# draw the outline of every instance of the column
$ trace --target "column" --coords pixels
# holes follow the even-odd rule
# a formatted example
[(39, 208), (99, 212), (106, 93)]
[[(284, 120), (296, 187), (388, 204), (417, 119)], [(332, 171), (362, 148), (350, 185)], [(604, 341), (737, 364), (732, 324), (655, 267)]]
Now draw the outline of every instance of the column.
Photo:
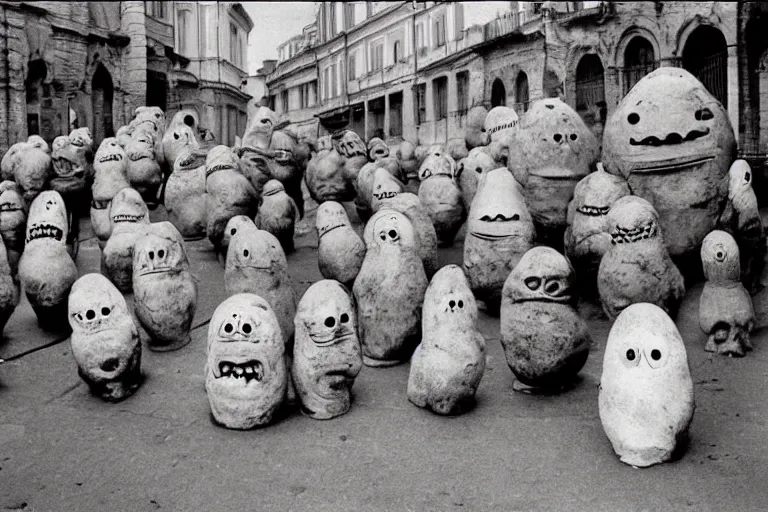
[(403, 130), (402, 138), (416, 144), (418, 135), (415, 126), (415, 96), (415, 89), (411, 86), (403, 88), (402, 118)]
[(426, 122), (421, 125), (419, 132), (419, 143), (423, 145), (435, 144), (435, 117), (434, 104), (433, 85), (432, 78), (428, 78), (426, 82), (425, 103), (426, 101)]
[(366, 145), (370, 137), (371, 131), (369, 125), (369, 121), (368, 108), (369, 108), (367, 99), (365, 99), (363, 103), (364, 117), (364, 137), (363, 141)]
[(446, 141), (455, 138), (462, 138), (464, 137), (462, 128), (458, 125), (458, 98), (456, 72), (450, 71), (447, 76), (447, 114), (448, 114), (446, 122)]
[(384, 92), (384, 109), (385, 107), (384, 116), (384, 128), (383, 126), (384, 134), (384, 138), (386, 141), (389, 137), (390, 131), (390, 105), (389, 92), (388, 90)]
[(732, 45), (727, 48), (727, 104), (726, 106), (734, 131), (737, 142), (739, 139), (739, 91), (738, 68), (738, 64), (737, 45)]

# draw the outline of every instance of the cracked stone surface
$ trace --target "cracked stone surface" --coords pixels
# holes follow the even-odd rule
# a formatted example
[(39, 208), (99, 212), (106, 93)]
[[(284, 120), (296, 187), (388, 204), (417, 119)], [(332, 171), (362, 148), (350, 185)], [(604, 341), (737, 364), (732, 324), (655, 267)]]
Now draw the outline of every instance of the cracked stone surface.
[[(676, 322), (687, 346), (697, 405), (690, 433), (692, 442), (681, 460), (638, 471), (618, 461), (600, 424), (597, 400), (604, 346), (610, 326), (597, 304), (579, 304), (595, 342), (576, 387), (562, 395), (546, 396), (515, 393), (499, 339), (499, 320), (481, 311), (478, 327), (487, 339), (487, 364), (474, 409), (460, 417), (441, 417), (409, 404), (406, 395), (409, 364), (379, 369), (364, 367), (355, 382), (350, 412), (327, 422), (304, 417), (294, 405), (283, 410), (272, 427), (242, 432), (214, 426), (203, 386), (207, 324), (193, 331), (190, 345), (168, 354), (144, 351), (141, 364), (147, 379), (134, 396), (114, 405), (92, 396), (80, 379), (67, 341), (0, 366), (0, 511), (126, 510), (232, 510), (249, 503), (248, 510), (281, 511), (645, 511), (677, 511), (764, 510), (768, 497), (764, 470), (768, 465), (768, 394), (764, 392), (768, 375), (768, 330), (753, 333), (754, 350), (745, 358), (725, 358), (704, 352), (705, 335), (697, 325), (701, 282), (689, 290)], [(223, 269), (207, 239), (186, 244), (201, 291), (194, 326), (206, 321), (224, 297)], [(56, 339), (40, 330), (28, 302), (24, 298), (6, 327), (0, 346), (0, 357), (8, 357)], [(315, 229), (309, 227), (296, 241), (297, 250), (288, 256), (290, 274), (300, 295), (321, 276), (317, 267)], [(99, 271), (99, 251), (95, 238), (82, 242), (77, 260), (80, 274)], [(462, 262), (463, 229), (452, 248), (439, 250), (440, 265)], [(306, 226), (314, 226), (313, 205), (307, 205)], [(165, 220), (161, 207), (152, 212), (152, 221)], [(91, 236), (90, 226), (84, 221), (80, 239)]]

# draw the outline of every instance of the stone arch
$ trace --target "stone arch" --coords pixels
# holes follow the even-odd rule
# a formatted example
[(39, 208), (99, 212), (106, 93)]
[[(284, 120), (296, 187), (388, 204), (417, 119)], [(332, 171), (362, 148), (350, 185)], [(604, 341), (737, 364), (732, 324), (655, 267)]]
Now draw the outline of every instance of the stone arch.
[(619, 79), (623, 95), (627, 94), (632, 87), (643, 77), (658, 67), (661, 55), (659, 45), (655, 36), (650, 30), (640, 27), (632, 27), (623, 33), (615, 55), (617, 68), (619, 68)]
[(491, 95), (491, 107), (502, 106), (506, 106), (506, 89), (503, 82), (501, 78), (497, 78), (492, 82)]
[(105, 138), (114, 136), (113, 112), (112, 109), (114, 93), (114, 86), (111, 75), (104, 65), (99, 63), (96, 68), (91, 80), (91, 96), (93, 112), (93, 127), (92, 131), (95, 147), (98, 147), (102, 140)]
[(50, 84), (45, 82), (48, 76), (48, 68), (44, 60), (40, 58), (35, 58), (34, 60), (30, 60), (27, 67), (27, 74), (25, 78), (26, 107), (27, 115), (26, 123), (28, 135), (42, 135), (41, 128), (43, 114), (44, 102), (44, 98), (50, 98), (51, 94), (50, 88)]
[(527, 74), (522, 70), (520, 70), (517, 75), (515, 82), (515, 96), (516, 108), (518, 115), (521, 115), (528, 110), (530, 102), (530, 88)]
[(681, 62), (683, 67), (697, 77), (712, 95), (720, 101), (723, 105), (727, 105), (728, 90), (727, 85), (727, 43), (722, 31), (710, 24), (700, 24), (686, 36), (685, 44), (682, 49)]

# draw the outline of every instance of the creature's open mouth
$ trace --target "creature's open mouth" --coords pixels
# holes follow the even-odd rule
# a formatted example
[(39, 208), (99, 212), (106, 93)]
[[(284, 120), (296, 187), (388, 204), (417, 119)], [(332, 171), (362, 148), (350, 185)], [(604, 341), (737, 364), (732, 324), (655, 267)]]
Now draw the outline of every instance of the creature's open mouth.
[(174, 271), (174, 269), (168, 266), (161, 267), (150, 269), (142, 269), (137, 272), (140, 276), (154, 274), (163, 273), (169, 273)]
[(218, 365), (219, 375), (214, 377), (218, 379), (223, 378), (244, 379), (246, 384), (253, 380), (260, 382), (263, 378), (264, 373), (262, 363), (254, 359), (240, 364), (224, 360), (220, 361)]
[(632, 229), (621, 228), (617, 226), (611, 234), (612, 244), (632, 243), (641, 240), (655, 237), (657, 233), (657, 228), (656, 223), (650, 222), (644, 226)]
[(471, 232), (470, 234), (475, 237), (480, 239), (492, 241), (496, 241), (516, 236), (518, 236), (513, 234), (497, 235), (488, 234), (475, 232)]
[(708, 162), (714, 160), (714, 156), (708, 156), (664, 164), (643, 166), (636, 166), (634, 170), (648, 173), (657, 172), (662, 172), (672, 170), (678, 170), (690, 167), (694, 167)]
[(328, 233), (329, 232), (340, 227), (342, 227), (346, 224), (342, 223), (341, 223), (334, 225), (327, 228), (321, 231), (319, 236), (321, 237)]
[(502, 214), (498, 214), (492, 218), (488, 215), (484, 215), (479, 219), (484, 222), (499, 222), (516, 221), (520, 219), (519, 214), (514, 214), (510, 217), (506, 217), (506, 216)]
[(103, 157), (99, 159), (99, 163), (103, 163), (111, 161), (120, 161), (123, 159), (122, 155), (115, 153), (117, 154), (111, 154)]
[(77, 139), (71, 139), (70, 142), (71, 145), (77, 147), (84, 147), (84, 141)]
[(84, 174), (84, 168), (78, 166), (73, 162), (64, 158), (53, 159), (53, 167), (57, 178), (81, 178)]
[(211, 167), (207, 169), (206, 173), (206, 177), (218, 171), (225, 170), (234, 170), (233, 166), (229, 164), (219, 164), (221, 165), (216, 165)]
[(148, 159), (152, 158), (154, 154), (153, 153), (141, 152), (142, 153), (137, 152), (129, 155), (129, 159), (134, 162), (139, 161), (143, 159)]
[(683, 136), (675, 132), (668, 134), (663, 140), (655, 136), (649, 136), (644, 138), (639, 141), (633, 138), (630, 138), (630, 145), (635, 146), (650, 146), (654, 147), (679, 144), (686, 142), (692, 141), (705, 136), (710, 133), (709, 127), (702, 130), (692, 130)]
[(140, 221), (144, 216), (142, 215), (119, 214), (112, 216), (112, 223), (120, 223), (124, 222), (135, 223)]
[(272, 267), (268, 266), (263, 266), (251, 264), (243, 263), (235, 266), (242, 268), (249, 268), (257, 270), (266, 271), (270, 271)]
[(271, 190), (263, 194), (265, 196), (272, 196), (277, 194), (281, 191), (278, 189), (274, 189), (276, 190)]
[(53, 225), (47, 224), (41, 224), (43, 225), (38, 225), (31, 228), (29, 234), (27, 242), (37, 239), (44, 238), (53, 238), (57, 240), (57, 241), (61, 241), (63, 237), (63, 230)]
[(340, 333), (333, 332), (326, 334), (314, 334), (310, 332), (309, 335), (312, 340), (316, 345), (321, 346), (327, 346), (335, 344), (346, 340), (350, 338), (352, 334), (348, 332), (344, 332)]
[(0, 203), (0, 212), (22, 211), (22, 207), (17, 205), (15, 205), (12, 203)]
[(609, 211), (611, 207), (605, 206), (607, 207), (600, 207), (584, 205), (577, 209), (578, 212), (584, 215), (589, 216), (605, 216)]
[(397, 192), (392, 191), (388, 191), (386, 192), (374, 193), (373, 196), (378, 200), (382, 200), (386, 199), (393, 198), (397, 195)]

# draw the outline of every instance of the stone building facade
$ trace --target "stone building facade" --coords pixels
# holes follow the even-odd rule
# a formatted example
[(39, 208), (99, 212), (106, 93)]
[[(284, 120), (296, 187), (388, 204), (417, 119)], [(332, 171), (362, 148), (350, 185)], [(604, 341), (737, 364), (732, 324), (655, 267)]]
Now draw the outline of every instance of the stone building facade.
[[(50, 143), (58, 135), (67, 134), (75, 127), (89, 127), (97, 145), (131, 119), (135, 107), (146, 104), (162, 106), (171, 116), (176, 109), (191, 107), (199, 110), (201, 123), (209, 128), (219, 140), (234, 144), (234, 137), (244, 129), (246, 105), (250, 97), (242, 89), (246, 75), (246, 40), (253, 23), (238, 2), (53, 2), (13, 2), (0, 0), (0, 81), (0, 152), (31, 134), (39, 134)], [(210, 13), (204, 24), (190, 14), (199, 10)], [(216, 41), (215, 49), (201, 53), (197, 46)], [(201, 38), (197, 31), (207, 34), (216, 33), (213, 38)], [(179, 52), (180, 36), (187, 45)], [(178, 24), (184, 23), (184, 37)], [(237, 44), (241, 50), (231, 50)]]

